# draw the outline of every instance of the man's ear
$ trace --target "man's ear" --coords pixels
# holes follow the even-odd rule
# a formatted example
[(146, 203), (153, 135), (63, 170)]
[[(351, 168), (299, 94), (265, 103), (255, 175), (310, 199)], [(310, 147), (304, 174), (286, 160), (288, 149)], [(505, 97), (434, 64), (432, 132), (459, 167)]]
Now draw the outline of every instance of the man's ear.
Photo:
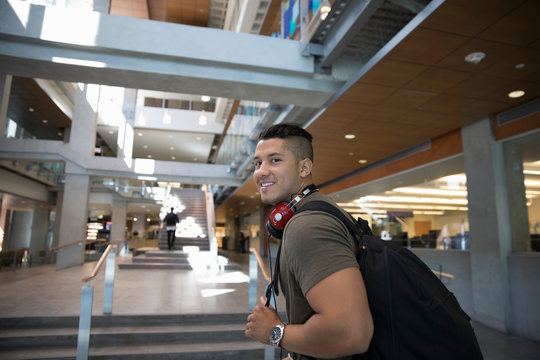
[(309, 176), (311, 173), (313, 164), (311, 160), (312, 159), (306, 158), (300, 161), (300, 176), (303, 178)]

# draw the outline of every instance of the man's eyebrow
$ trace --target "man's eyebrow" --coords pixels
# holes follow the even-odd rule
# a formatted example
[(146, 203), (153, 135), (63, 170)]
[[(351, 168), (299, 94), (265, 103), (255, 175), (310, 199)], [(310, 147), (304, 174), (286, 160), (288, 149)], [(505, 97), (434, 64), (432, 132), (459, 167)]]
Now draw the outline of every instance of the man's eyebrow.
[[(267, 157), (280, 156), (284, 156), (284, 154), (283, 153), (275, 152), (273, 153), (271, 153), (267, 155), (261, 156), (263, 157)], [(260, 159), (262, 157), (258, 156), (254, 156), (253, 159), (256, 160)]]

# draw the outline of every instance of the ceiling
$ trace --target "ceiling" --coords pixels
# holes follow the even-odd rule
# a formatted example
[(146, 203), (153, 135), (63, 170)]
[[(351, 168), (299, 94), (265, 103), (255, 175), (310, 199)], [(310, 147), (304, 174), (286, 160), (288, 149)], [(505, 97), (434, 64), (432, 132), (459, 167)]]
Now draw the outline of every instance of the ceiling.
[[(379, 62), (367, 63), (360, 55), (365, 49), (358, 37), (383, 36), (384, 15), (398, 3), (415, 3), (411, 1), (387, 0), (385, 13), (377, 13), (380, 18), (371, 20), (368, 34), (359, 30), (356, 38), (352, 38), (340, 56), (339, 61), (352, 63), (360, 70), (352, 73), (345, 87), (324, 106), (325, 110), (315, 118), (313, 109), (301, 122), (309, 122), (307, 129), (314, 137), (315, 159), (314, 177), (317, 184), (324, 184), (372, 165), (382, 160), (490, 115), (496, 114), (538, 98), (540, 94), (540, 28), (537, 24), (540, 2), (536, 0), (447, 0), (394, 47), (378, 54)], [(111, 14), (200, 26), (223, 27), (227, 1), (111, 0)], [(249, 179), (217, 208), (216, 221), (223, 222), (226, 216), (236, 216), (249, 213), (261, 205), (253, 181)], [(51, 101), (41, 94), (39, 86), (33, 87), (28, 79), (15, 78), (12, 93), (13, 98), (32, 97), (35, 109), (51, 106)], [(266, 1), (266, 16), (260, 27), (262, 36), (279, 30), (280, 0)], [(27, 114), (30, 100), (26, 99), (12, 111), (25, 112), (25, 116), (34, 116), (34, 125), (54, 127), (48, 132), (52, 135), (60, 133), (60, 127), (69, 127), (69, 120), (58, 114), (59, 124), (42, 124), (43, 112)], [(482, 51), (487, 55), (478, 65), (463, 61), (469, 53)], [(509, 92), (518, 89), (526, 91), (523, 97), (512, 99), (507, 96)], [(155, 136), (156, 141), (163, 141), (163, 135), (148, 132), (148, 136)], [(136, 146), (133, 154), (143, 154), (143, 150)], [(343, 138), (347, 134), (354, 134), (356, 138), (349, 140)], [(199, 134), (187, 133), (191, 140)]]

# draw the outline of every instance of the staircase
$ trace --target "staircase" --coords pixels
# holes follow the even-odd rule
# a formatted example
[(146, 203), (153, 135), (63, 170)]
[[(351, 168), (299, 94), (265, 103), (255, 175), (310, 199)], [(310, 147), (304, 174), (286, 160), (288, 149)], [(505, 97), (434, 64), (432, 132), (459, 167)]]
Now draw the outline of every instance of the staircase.
[[(139, 250), (135, 252), (131, 263), (118, 263), (118, 269), (145, 269), (168, 270), (193, 270), (193, 268), (189, 262), (188, 258), (189, 254), (182, 251), (175, 250), (171, 251), (166, 250), (148, 251)], [(236, 271), (241, 269), (241, 264), (229, 263), (225, 264), (227, 258), (221, 256), (217, 259), (221, 266), (221, 270)], [(206, 262), (198, 261), (202, 258), (196, 255), (193, 256), (198, 259), (197, 266), (210, 266), (209, 259), (202, 259), (208, 261)]]
[[(92, 321), (89, 355), (89, 359), (131, 359), (135, 360), (158, 359), (185, 359), (195, 360), (202, 359), (209, 360), (230, 359), (251, 360), (264, 359), (264, 346), (246, 337), (244, 331), (247, 313), (228, 314), (155, 315), (132, 315), (93, 316)], [(0, 318), (0, 359), (75, 359), (76, 355), (78, 324), (78, 317), (30, 317), (26, 318)]]
[[(177, 236), (175, 240), (174, 250), (182, 250), (184, 246), (197, 246), (202, 251), (209, 251), (208, 230), (205, 193), (199, 189), (171, 189), (171, 196), (177, 197), (185, 208), (178, 215), (180, 222), (177, 226), (177, 235), (182, 233), (182, 236)], [(160, 229), (158, 244), (160, 250), (168, 250), (166, 229)]]
[(181, 251), (174, 251), (160, 250), (158, 251), (151, 251), (141, 252), (143, 251), (136, 252), (141, 255), (134, 256), (131, 263), (119, 263), (118, 265), (119, 269), (151, 269), (174, 270), (192, 270), (192, 266), (188, 263), (188, 254)]

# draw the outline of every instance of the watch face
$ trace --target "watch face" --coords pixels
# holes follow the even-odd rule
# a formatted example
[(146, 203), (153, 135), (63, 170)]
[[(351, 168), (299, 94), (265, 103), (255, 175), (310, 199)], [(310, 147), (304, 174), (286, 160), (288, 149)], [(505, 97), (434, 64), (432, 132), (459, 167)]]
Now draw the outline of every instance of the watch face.
[(274, 327), (271, 332), (271, 339), (273, 342), (277, 342), (280, 339), (281, 335), (281, 328), (279, 327)]

